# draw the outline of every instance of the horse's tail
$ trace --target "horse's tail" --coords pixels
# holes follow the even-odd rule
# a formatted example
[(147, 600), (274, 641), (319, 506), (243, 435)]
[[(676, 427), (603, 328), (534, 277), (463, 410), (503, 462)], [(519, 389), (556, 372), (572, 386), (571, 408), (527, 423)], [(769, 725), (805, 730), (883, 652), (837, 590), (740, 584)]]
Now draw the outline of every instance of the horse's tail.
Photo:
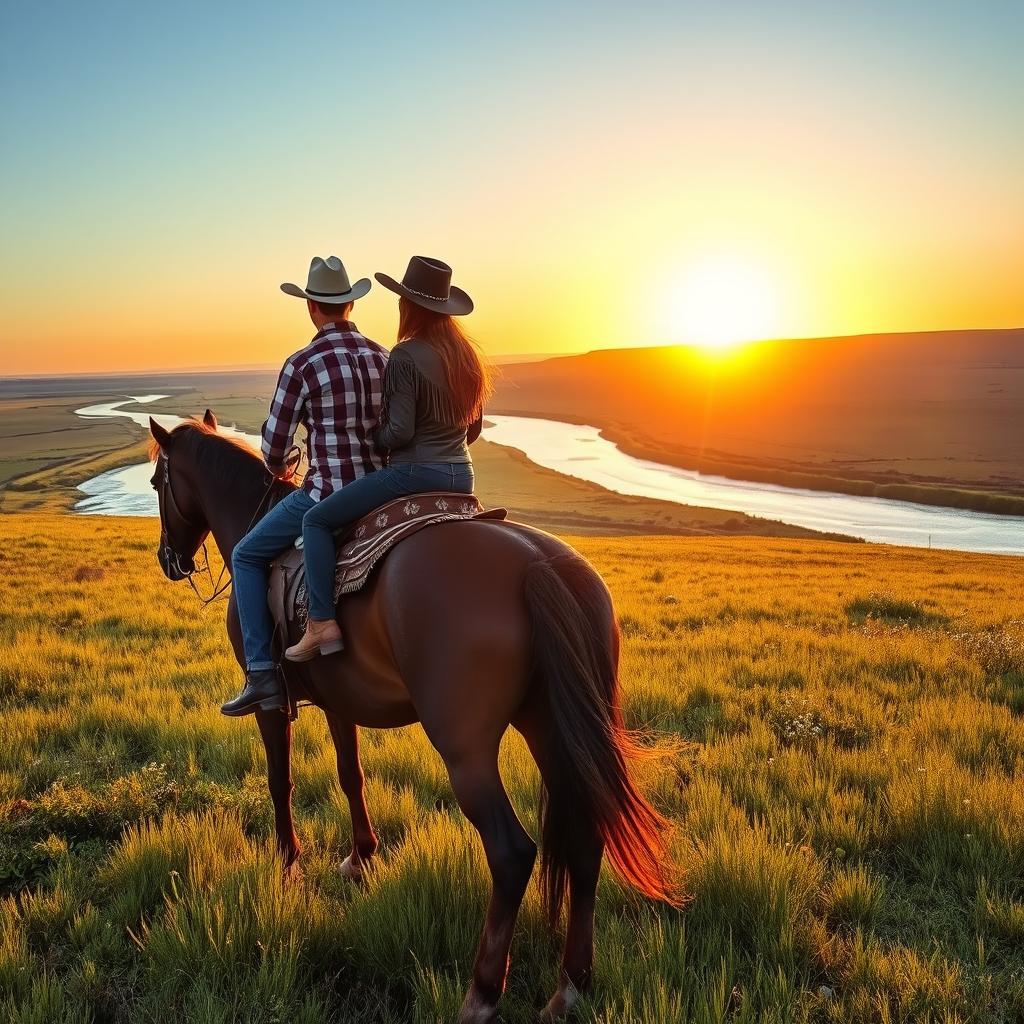
[(525, 580), (525, 595), (532, 628), (532, 676), (549, 709), (541, 810), (542, 828), (541, 884), (545, 905), (552, 918), (557, 918), (565, 894), (570, 860), (583, 844), (602, 841), (610, 863), (623, 880), (650, 897), (675, 902), (675, 889), (665, 850), (666, 821), (645, 799), (630, 779), (629, 764), (644, 755), (624, 726), (619, 699), (618, 675), (619, 635), (611, 598), (599, 574), (582, 558), (575, 555), (559, 555), (530, 563)]

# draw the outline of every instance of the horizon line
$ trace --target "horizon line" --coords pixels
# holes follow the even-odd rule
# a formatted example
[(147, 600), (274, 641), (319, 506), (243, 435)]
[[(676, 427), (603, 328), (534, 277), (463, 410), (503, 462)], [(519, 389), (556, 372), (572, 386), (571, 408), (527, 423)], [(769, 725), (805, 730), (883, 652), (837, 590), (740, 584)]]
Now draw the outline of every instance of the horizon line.
[[(116, 369), (60, 373), (48, 372), (19, 373), (0, 370), (0, 380), (69, 379), (93, 377), (202, 374), (256, 372), (277, 372), (280, 366), (275, 363), (255, 363), (251, 364), (218, 364), (187, 367), (160, 367), (148, 369)], [(1006, 333), (1024, 331), (1024, 323), (1019, 326), (1005, 327), (926, 329), (903, 331), (870, 331), (851, 334), (800, 336), (774, 336), (737, 341), (729, 348), (738, 348), (751, 345), (784, 342), (847, 340), (885, 336), (917, 336), (931, 334)], [(552, 359), (567, 358), (607, 351), (631, 351), (662, 348), (704, 348), (699, 342), (664, 342), (623, 346), (603, 346), (571, 352), (508, 354), (489, 357), (496, 364), (509, 363), (543, 362)]]

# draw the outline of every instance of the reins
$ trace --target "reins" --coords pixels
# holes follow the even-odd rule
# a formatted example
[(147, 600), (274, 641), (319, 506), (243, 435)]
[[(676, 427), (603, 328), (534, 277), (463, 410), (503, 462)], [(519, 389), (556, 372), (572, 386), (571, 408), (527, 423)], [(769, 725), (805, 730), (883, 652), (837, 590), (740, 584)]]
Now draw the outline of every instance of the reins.
[[(215, 582), (210, 568), (207, 546), (204, 539), (201, 547), (203, 563), (198, 567), (193, 559), (193, 567), (188, 571), (181, 565), (181, 555), (170, 545), (168, 532), (164, 522), (161, 508), (161, 545), (168, 565), (172, 564), (183, 577), (187, 579), (193, 591), (205, 608), (227, 592), (233, 583), (231, 577), (224, 579), (228, 564), (225, 560)], [(183, 513), (175, 496), (170, 476), (169, 455), (162, 450), (159, 455), (163, 463), (163, 477), (162, 496), (183, 524), (197, 531), (202, 530), (208, 532), (208, 527), (194, 522)], [(248, 533), (265, 512), (269, 510), (269, 502), (278, 479), (271, 474), (269, 482), (242, 536)], [(292, 477), (302, 457), (300, 446), (292, 445), (284, 462), (291, 470), (285, 479)], [(207, 598), (202, 595), (194, 577), (204, 572), (209, 577), (213, 590)]]

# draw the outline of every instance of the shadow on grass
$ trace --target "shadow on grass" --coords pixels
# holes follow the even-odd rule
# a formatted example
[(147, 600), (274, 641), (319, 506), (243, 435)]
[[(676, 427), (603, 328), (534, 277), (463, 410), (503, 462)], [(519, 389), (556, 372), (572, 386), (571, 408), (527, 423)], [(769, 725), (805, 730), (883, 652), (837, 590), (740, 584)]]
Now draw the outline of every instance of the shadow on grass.
[(873, 593), (865, 597), (858, 597), (847, 603), (845, 607), (846, 613), (852, 625), (863, 625), (869, 620), (880, 621), (888, 625), (915, 627), (942, 626), (949, 623), (949, 618), (944, 614), (926, 609), (921, 602), (901, 599), (882, 594)]

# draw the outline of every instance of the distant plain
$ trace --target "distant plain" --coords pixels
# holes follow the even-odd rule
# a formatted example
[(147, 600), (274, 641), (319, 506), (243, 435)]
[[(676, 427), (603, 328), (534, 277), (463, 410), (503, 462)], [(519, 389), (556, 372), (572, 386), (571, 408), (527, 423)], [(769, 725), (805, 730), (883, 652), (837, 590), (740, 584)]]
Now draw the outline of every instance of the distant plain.
[[(0, 511), (68, 509), (81, 497), (76, 485), (100, 472), (144, 459), (144, 431), (125, 419), (82, 419), (73, 412), (82, 406), (144, 394), (164, 393), (171, 397), (145, 406), (148, 411), (199, 415), (211, 406), (222, 421), (256, 433), (265, 417), (275, 378), (274, 373), (237, 372), (0, 380)], [(686, 506), (666, 501), (624, 495), (541, 468), (516, 451), (480, 440), (474, 447), (479, 493), (486, 504), (507, 506), (517, 516), (549, 529), (568, 529), (578, 533), (759, 534), (770, 536), (815, 536), (814, 532), (796, 526), (754, 518), (733, 511)]]

